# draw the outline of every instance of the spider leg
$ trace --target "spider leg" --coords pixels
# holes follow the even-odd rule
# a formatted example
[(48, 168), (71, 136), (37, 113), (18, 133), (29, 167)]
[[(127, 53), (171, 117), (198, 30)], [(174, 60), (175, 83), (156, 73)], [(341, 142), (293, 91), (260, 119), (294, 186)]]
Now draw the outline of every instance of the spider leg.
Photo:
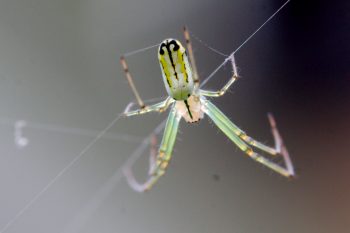
[(151, 139), (150, 145), (151, 144), (150, 148), (149, 165), (149, 169), (148, 173), (149, 175), (153, 174), (154, 171), (156, 167), (157, 151), (157, 138), (155, 134), (152, 134)]
[(166, 110), (174, 101), (171, 97), (168, 97), (167, 99), (161, 102), (157, 103), (153, 105), (147, 106), (149, 105), (143, 105), (145, 106), (137, 110), (129, 111), (130, 107), (131, 109), (132, 103), (128, 105), (124, 111), (123, 115), (128, 117), (131, 116), (135, 115), (139, 115), (154, 111), (162, 112)]
[(192, 66), (193, 73), (193, 77), (194, 83), (196, 88), (198, 88), (199, 84), (199, 78), (197, 69), (195, 59), (193, 50), (191, 41), (189, 32), (186, 27), (187, 26), (184, 26), (183, 31), (186, 43), (187, 50), (189, 54), (190, 61)]
[[(123, 172), (125, 176), (130, 187), (136, 191), (141, 192), (143, 192), (145, 189), (145, 184), (140, 184), (136, 179), (132, 171), (132, 170), (131, 166), (134, 164), (129, 164), (129, 166), (125, 166), (123, 169)], [(153, 134), (151, 135), (150, 144), (150, 148), (149, 165), (149, 169), (148, 173), (150, 176), (153, 172), (156, 166), (156, 159), (157, 153), (156, 149), (157, 143), (157, 139), (155, 134)]]
[(157, 111), (160, 112), (164, 111), (168, 108), (170, 104), (174, 102), (174, 100), (173, 99), (169, 97), (165, 100), (159, 103), (153, 105), (147, 106), (149, 105), (145, 105), (144, 101), (142, 100), (138, 91), (134, 83), (124, 56), (120, 57), (120, 62), (122, 66), (126, 76), (128, 82), (136, 98), (137, 102), (140, 107), (141, 108), (133, 111), (129, 111), (129, 110), (133, 104), (133, 103), (128, 104), (123, 114), (125, 116), (129, 116), (138, 115), (146, 113), (153, 111)]
[(227, 91), (235, 81), (239, 78), (237, 70), (237, 67), (235, 61), (233, 53), (229, 58), (228, 58), (231, 62), (233, 73), (231, 78), (220, 90), (216, 91), (200, 90), (200, 94), (205, 96), (214, 97), (219, 97), (225, 94)]
[[(270, 147), (265, 145), (254, 139), (248, 136), (247, 134), (231, 121), (226, 121), (227, 126), (231, 128), (234, 133), (244, 141), (249, 144), (271, 155), (276, 155), (281, 153), (282, 141), (277, 129), (276, 126), (274, 119), (270, 113), (269, 115), (268, 115), (272, 131), (274, 138), (275, 144), (275, 148)], [(224, 115), (215, 105), (208, 101), (207, 105), (210, 109), (213, 114), (220, 115)]]
[(169, 114), (165, 128), (162, 140), (157, 156), (155, 156), (155, 153), (151, 152), (150, 161), (150, 170), (149, 168), (150, 175), (149, 179), (145, 182), (141, 184), (137, 182), (135, 178), (130, 169), (125, 169), (124, 173), (130, 186), (136, 191), (143, 192), (152, 188), (152, 187), (165, 172), (170, 160), (172, 153), (175, 141), (177, 134), (179, 124), (181, 117), (176, 110), (174, 106)]
[(131, 75), (129, 71), (128, 66), (127, 64), (124, 56), (121, 56), (120, 58), (120, 62), (122, 66), (123, 70), (124, 71), (128, 82), (134, 94), (139, 105), (141, 109), (145, 107), (145, 105), (138, 92), (136, 87), (134, 83)]
[(274, 118), (272, 114), (270, 113), (269, 112), (268, 117), (274, 139), (276, 147), (275, 150), (283, 156), (287, 169), (292, 175), (295, 175), (293, 165), (289, 155), (289, 153), (280, 135)]
[(276, 143), (280, 146), (276, 146), (281, 148), (279, 153), (283, 156), (283, 158), (286, 168), (283, 167), (255, 152), (247, 143), (266, 152), (270, 154), (276, 154), (277, 150), (267, 146), (250, 138), (241, 130), (230, 121), (216, 106), (209, 101), (205, 99), (203, 110), (211, 119), (225, 134), (232, 141), (244, 152), (250, 157), (254, 160), (268, 167), (278, 173), (284, 176), (289, 177), (294, 177), (294, 170), (287, 150), (283, 144), (278, 132), (272, 114), (269, 118)]

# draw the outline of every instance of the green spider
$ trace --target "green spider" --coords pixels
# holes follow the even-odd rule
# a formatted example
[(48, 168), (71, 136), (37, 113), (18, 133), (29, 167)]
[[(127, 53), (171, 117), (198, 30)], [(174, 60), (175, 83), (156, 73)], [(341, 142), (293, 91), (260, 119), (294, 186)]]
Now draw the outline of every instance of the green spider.
[[(136, 191), (143, 192), (151, 188), (165, 172), (171, 158), (180, 120), (183, 118), (188, 123), (195, 123), (202, 119), (205, 113), (222, 132), (246, 154), (254, 160), (266, 166), (276, 172), (286, 177), (294, 177), (294, 169), (287, 150), (277, 129), (275, 121), (270, 113), (268, 116), (275, 142), (275, 148), (267, 146), (255, 140), (247, 135), (244, 131), (239, 128), (212, 103), (205, 97), (218, 97), (224, 95), (229, 88), (238, 78), (237, 69), (233, 54), (228, 59), (231, 61), (233, 72), (231, 79), (218, 91), (213, 91), (203, 90), (199, 88), (199, 80), (188, 29), (184, 28), (184, 35), (186, 42), (189, 55), (189, 60), (187, 55), (186, 50), (178, 40), (172, 39), (165, 39), (159, 46), (158, 53), (158, 57), (165, 87), (169, 96), (163, 101), (154, 105), (146, 106), (140, 96), (134, 84), (124, 56), (120, 60), (130, 86), (136, 98), (140, 108), (130, 112), (128, 106), (123, 114), (128, 117), (135, 115), (139, 115), (154, 111), (162, 112), (171, 107), (168, 117), (159, 150), (151, 150), (149, 174), (149, 179), (143, 184), (138, 183), (132, 173), (131, 168), (123, 169), (129, 184)], [(285, 168), (264, 157), (253, 150), (252, 146), (271, 155), (282, 155), (286, 166)]]

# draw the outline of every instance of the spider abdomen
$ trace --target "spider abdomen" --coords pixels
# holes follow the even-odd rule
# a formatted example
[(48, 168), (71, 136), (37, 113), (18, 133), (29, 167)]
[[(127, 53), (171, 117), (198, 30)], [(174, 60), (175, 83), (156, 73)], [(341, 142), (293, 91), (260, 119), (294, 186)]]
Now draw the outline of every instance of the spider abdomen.
[(164, 84), (169, 95), (176, 100), (185, 100), (192, 94), (194, 86), (193, 81), (192, 73), (189, 61), (185, 49), (180, 42), (174, 39), (166, 39), (160, 44), (159, 49), (158, 57), (162, 73)]

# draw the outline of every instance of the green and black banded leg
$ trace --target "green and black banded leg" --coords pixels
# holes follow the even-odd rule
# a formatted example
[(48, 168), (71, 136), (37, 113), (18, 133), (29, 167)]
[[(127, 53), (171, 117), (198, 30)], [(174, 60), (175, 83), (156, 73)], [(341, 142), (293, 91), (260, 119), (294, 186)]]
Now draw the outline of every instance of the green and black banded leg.
[(233, 73), (231, 79), (219, 90), (217, 91), (199, 90), (201, 95), (207, 96), (210, 97), (219, 97), (225, 94), (227, 91), (236, 80), (239, 79), (237, 68), (234, 57), (234, 55), (232, 55), (226, 59), (229, 59), (231, 62)]
[(150, 162), (150, 170), (149, 168), (150, 176), (146, 182), (142, 183), (137, 182), (135, 178), (130, 169), (124, 170), (124, 173), (130, 186), (136, 191), (141, 192), (151, 189), (161, 176), (164, 175), (170, 161), (178, 130), (179, 123), (181, 119), (181, 117), (174, 106), (169, 113), (162, 140), (156, 157), (151, 151)]
[[(285, 146), (283, 145), (282, 140), (278, 132), (272, 115), (269, 116), (270, 123), (272, 128), (272, 132), (275, 139), (276, 145), (277, 145), (275, 149), (267, 146), (249, 137), (241, 130), (237, 126), (233, 124), (231, 120), (226, 117), (217, 107), (208, 100), (204, 100), (204, 106), (203, 110), (209, 117), (225, 134), (228, 138), (232, 141), (244, 152), (250, 157), (254, 160), (268, 167), (278, 173), (286, 177), (293, 177), (295, 173), (287, 150)], [(286, 167), (285, 168), (279, 165), (257, 153), (247, 144), (249, 144), (267, 153), (272, 155), (281, 154), (283, 158)]]

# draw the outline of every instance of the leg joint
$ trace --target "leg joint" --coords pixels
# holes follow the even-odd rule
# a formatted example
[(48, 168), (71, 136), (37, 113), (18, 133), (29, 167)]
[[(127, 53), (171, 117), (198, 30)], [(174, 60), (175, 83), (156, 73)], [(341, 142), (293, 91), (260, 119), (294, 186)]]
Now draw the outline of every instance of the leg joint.
[(251, 149), (253, 148), (248, 147), (245, 151), (246, 154), (251, 157), (255, 157), (256, 156), (253, 156), (257, 154)]

